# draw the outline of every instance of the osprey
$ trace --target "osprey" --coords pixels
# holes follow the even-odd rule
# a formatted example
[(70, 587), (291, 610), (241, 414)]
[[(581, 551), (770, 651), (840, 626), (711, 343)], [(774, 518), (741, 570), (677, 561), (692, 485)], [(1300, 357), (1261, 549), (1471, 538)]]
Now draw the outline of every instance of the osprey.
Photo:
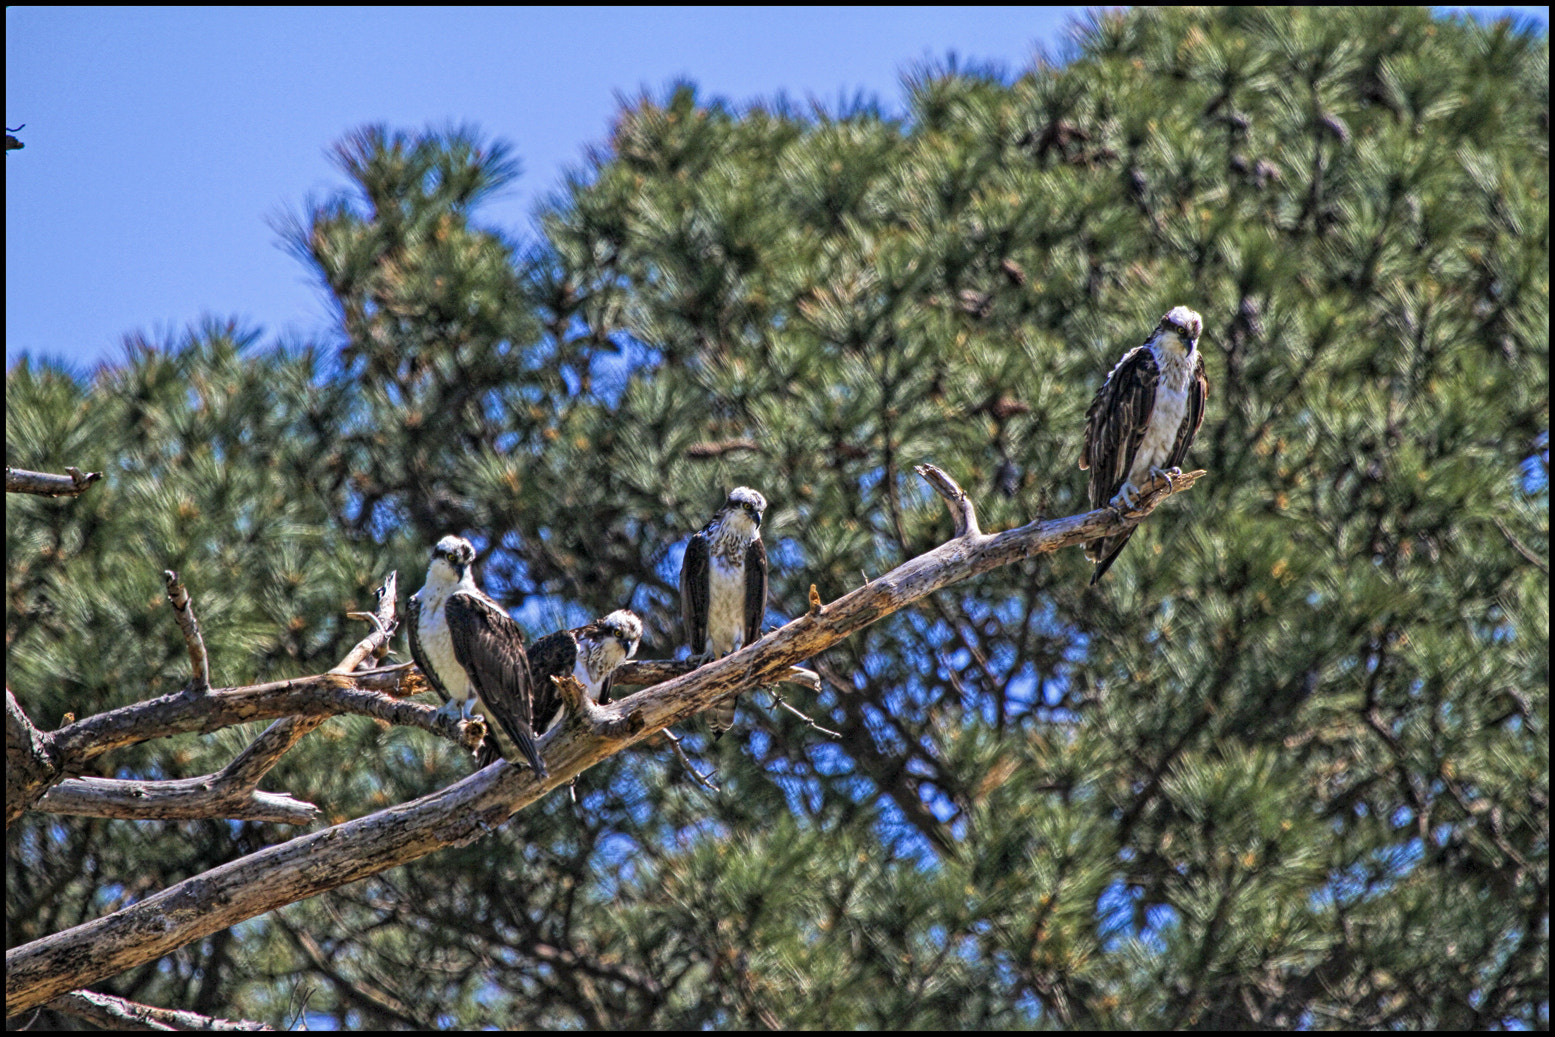
[[(694, 660), (702, 662), (731, 653), (759, 639), (765, 613), (768, 584), (768, 563), (759, 528), (767, 503), (761, 493), (745, 486), (732, 490), (710, 522), (692, 536), (685, 551), (680, 578), (680, 586), (685, 636)], [(715, 706), (709, 720), (716, 739), (732, 726), (736, 702), (733, 696)]]
[(476, 587), (472, 567), (476, 552), (468, 540), (450, 535), (441, 539), (434, 549), (425, 584), (408, 602), (409, 638), (413, 659), (445, 703), (439, 714), (466, 719), (478, 703), (503, 757), (514, 763), (527, 762), (542, 779), (548, 774), (531, 735), (531, 690), (530, 669), (519, 626), (498, 603)]
[[(1179, 305), (1168, 312), (1144, 344), (1127, 352), (1112, 370), (1088, 409), (1084, 445), (1078, 467), (1090, 470), (1089, 501), (1092, 509), (1114, 506), (1132, 507), (1141, 485), (1154, 475), (1175, 475), (1203, 421), (1208, 388), (1202, 356), (1196, 349), (1203, 322), (1199, 313)], [(1131, 527), (1120, 534), (1087, 542), (1084, 554), (1097, 565), (1090, 584), (1099, 582), (1135, 530)]]
[[(570, 674), (577, 679), (590, 700), (608, 704), (614, 671), (621, 663), (635, 655), (642, 635), (642, 621), (630, 610), (617, 610), (589, 625), (550, 634), (536, 641), (529, 649), (528, 656), (534, 691), (532, 728), (536, 735), (544, 734), (562, 718), (563, 704), (551, 677)], [(489, 737), (478, 754), (478, 762), (483, 766), (495, 760), (500, 750)]]

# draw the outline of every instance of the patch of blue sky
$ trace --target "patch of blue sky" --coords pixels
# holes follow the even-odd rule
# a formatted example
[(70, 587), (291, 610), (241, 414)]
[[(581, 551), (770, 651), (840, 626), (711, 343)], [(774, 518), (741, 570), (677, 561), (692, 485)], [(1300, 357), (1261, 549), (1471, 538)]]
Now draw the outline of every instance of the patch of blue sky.
[(1401, 844), (1379, 848), (1370, 852), (1366, 857), (1330, 874), (1324, 883), (1312, 891), (1308, 898), (1309, 905), (1315, 910), (1323, 911), (1335, 906), (1349, 907), (1389, 893), (1412, 872), (1423, 856), (1423, 843), (1417, 839), (1410, 839)]
[(889, 798), (882, 796), (878, 801), (878, 815), (875, 825), (876, 835), (896, 859), (907, 861), (923, 872), (933, 872), (940, 867), (938, 851), (922, 832), (906, 818)]
[(1119, 878), (1112, 881), (1099, 895), (1096, 907), (1103, 949), (1110, 953), (1116, 952), (1127, 941), (1138, 941), (1154, 953), (1163, 953), (1166, 947), (1166, 931), (1180, 923), (1180, 914), (1174, 909), (1165, 905), (1153, 905), (1142, 910), (1143, 891)]

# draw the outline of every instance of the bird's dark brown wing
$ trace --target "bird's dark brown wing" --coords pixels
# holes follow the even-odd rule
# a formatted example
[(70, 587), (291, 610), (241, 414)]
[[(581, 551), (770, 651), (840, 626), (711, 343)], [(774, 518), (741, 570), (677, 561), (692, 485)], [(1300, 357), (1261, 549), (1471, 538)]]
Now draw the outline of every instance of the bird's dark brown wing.
[[(1148, 346), (1139, 346), (1124, 355), (1098, 391), (1088, 411), (1080, 467), (1091, 471), (1087, 497), (1093, 509), (1106, 507), (1122, 486), (1133, 464), (1153, 408), (1159, 372), (1154, 355)], [(1111, 565), (1135, 530), (1131, 528), (1116, 536), (1092, 540), (1085, 545), (1085, 556), (1097, 564), (1091, 583), (1095, 584)]]
[(518, 624), (490, 599), (468, 593), (454, 593), (445, 607), (455, 657), (469, 676), (490, 729), (505, 758), (514, 763), (526, 760), (539, 776), (546, 777), (546, 768), (535, 746), (532, 733), (532, 689), (529, 665)]
[(558, 631), (538, 640), (528, 650), (534, 702), (532, 727), (536, 734), (545, 732), (563, 705), (551, 677), (573, 674), (577, 659), (577, 642), (575, 631)]
[(759, 537), (752, 540), (746, 551), (744, 561), (745, 585), (745, 645), (749, 645), (760, 639), (765, 616), (768, 591), (768, 561), (764, 545)]
[(707, 632), (709, 613), (710, 538), (705, 529), (693, 535), (687, 545), (681, 569), (680, 586), (685, 639), (693, 655), (699, 655), (707, 650)]
[(1090, 470), (1089, 497), (1092, 508), (1105, 507), (1121, 487), (1132, 465), (1153, 407), (1159, 373), (1155, 357), (1147, 346), (1133, 349), (1117, 364), (1095, 396), (1088, 410), (1084, 445), (1080, 461), (1080, 468)]

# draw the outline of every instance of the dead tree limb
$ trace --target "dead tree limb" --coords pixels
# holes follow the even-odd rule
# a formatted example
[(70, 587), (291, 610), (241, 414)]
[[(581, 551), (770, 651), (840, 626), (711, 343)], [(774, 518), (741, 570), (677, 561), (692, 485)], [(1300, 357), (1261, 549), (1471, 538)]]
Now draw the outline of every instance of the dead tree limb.
[(265, 1031), (273, 1028), (261, 1023), (244, 1020), (228, 1020), (187, 1011), (167, 1009), (133, 1002), (126, 999), (90, 991), (76, 991), (54, 999), (45, 1006), (51, 1011), (81, 1019), (102, 1029), (115, 1030), (138, 1030)]
[(6, 692), (7, 717), (5, 798), (7, 827), (37, 802), (62, 771), (60, 755), (53, 746), (51, 735), (36, 728), (8, 686)]
[(184, 638), (191, 663), (191, 677), (186, 689), (196, 694), (204, 693), (210, 686), (209, 661), (197, 619), (194, 612), (191, 598), (175, 571), (167, 569), (164, 573), (167, 589), (167, 597), (174, 610), (175, 619)]
[[(339, 714), (365, 715), (391, 724), (414, 726), (474, 750), (485, 728), (477, 721), (456, 721), (438, 716), (434, 707), (399, 698), (428, 689), (418, 674), (403, 666), (342, 674), (328, 673), (245, 687), (215, 688), (200, 697), (179, 691), (76, 721), (53, 732), (37, 731), (11, 695), (8, 699), (6, 814), (9, 825), (66, 773), (114, 749), (176, 734), (205, 733), (253, 721), (301, 718), (315, 725)], [(300, 727), (273, 725), (223, 772), (261, 774), (299, 736)]]
[[(259, 736), (217, 776), (217, 784), (234, 786), (248, 791), (250, 798), (238, 804), (247, 807), (253, 797), (270, 795), (255, 792), (258, 783), (292, 747), (306, 735), (327, 720), (328, 716), (293, 716), (277, 721)], [(330, 673), (349, 674), (370, 659), (375, 660), (385, 650), (396, 629), (397, 571), (391, 571), (375, 593), (378, 607), (371, 613), (348, 612), (347, 616), (364, 618), (372, 624), (373, 630), (356, 644)], [(302, 806), (316, 815), (317, 808), (282, 795), (283, 803), (265, 802), (263, 806), (273, 809), (292, 810)], [(311, 815), (291, 823), (304, 823), (313, 819)]]
[[(649, 686), (692, 672), (698, 667), (689, 660), (633, 660), (622, 664), (613, 672), (613, 686)], [(820, 691), (820, 676), (813, 671), (802, 667), (794, 666), (775, 677), (775, 682), (800, 684), (815, 692)]]
[[(1012, 562), (1116, 533), (1140, 520), (1173, 490), (1163, 478), (1145, 485), (1136, 508), (1125, 515), (1111, 507), (989, 535), (978, 533), (971, 503), (943, 472), (929, 480), (966, 523), (963, 534), (774, 631), (750, 646), (667, 682), (588, 712), (588, 723), (560, 724), (540, 741), (550, 774), (542, 783), (531, 770), (499, 762), (430, 795), (264, 849), (200, 874), (118, 911), (10, 950), (6, 960), (6, 1013), (23, 1012), (61, 994), (153, 960), (191, 942), (271, 910), (483, 836), (518, 811), (601, 760), (740, 691), (775, 681), (788, 668), (937, 590)], [(1176, 493), (1190, 488), (1205, 472), (1197, 471), (1176, 479)]]
[(103, 477), (103, 472), (92, 472), (84, 473), (73, 467), (67, 467), (65, 476), (6, 467), (6, 493), (26, 493), (51, 497), (76, 496), (85, 491), (90, 485)]
[(150, 780), (113, 779), (87, 776), (67, 779), (49, 790), (32, 808), (52, 813), (134, 820), (159, 819), (242, 819), (298, 825), (316, 821), (321, 811), (315, 806), (282, 793), (264, 792), (215, 774), (186, 779)]
[[(282, 793), (259, 792), (256, 785), (291, 747), (334, 713), (289, 716), (271, 725), (220, 772), (192, 778), (155, 781), (85, 777), (65, 779), (30, 805), (35, 809), (64, 814), (131, 819), (185, 819), (214, 817), (305, 824), (317, 819), (319, 808)], [(397, 574), (391, 572), (376, 593), (378, 604), (374, 613), (353, 613), (371, 621), (372, 629), (330, 673), (347, 674), (385, 648), (396, 629)], [(188, 621), (180, 620), (192, 657), (204, 658), (204, 649), (186, 590), (170, 571), (169, 600)], [(59, 733), (38, 736), (52, 744), (70, 745), (71, 737)], [(93, 755), (80, 748), (65, 758), (83, 761)], [(52, 773), (37, 775), (45, 788), (63, 766)], [(202, 694), (195, 681), (180, 696)], [(450, 736), (459, 741), (463, 732), (455, 731)], [(16, 707), (20, 721), (27, 721)]]

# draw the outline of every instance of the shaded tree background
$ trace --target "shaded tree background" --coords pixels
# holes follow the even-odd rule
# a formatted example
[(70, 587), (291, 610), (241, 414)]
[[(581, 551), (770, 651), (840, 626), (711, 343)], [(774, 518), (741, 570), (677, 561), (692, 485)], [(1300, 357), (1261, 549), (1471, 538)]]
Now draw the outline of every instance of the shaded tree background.
[[(718, 773), (719, 795), (697, 788), (661, 744), (613, 758), (484, 840), (249, 922), (102, 985), (113, 994), (223, 1015), (346, 1026), (1548, 1026), (1548, 42), (1514, 26), (1435, 20), (1426, 11), (1137, 11), (1096, 15), (1065, 62), (1019, 75), (947, 63), (911, 75), (906, 117), (774, 103), (738, 111), (685, 85), (623, 106), (608, 142), (546, 210), (543, 241), (513, 241), (474, 219), (479, 202), (517, 175), (514, 157), (472, 130), (359, 130), (336, 147), (350, 190), (281, 229), (339, 307), (338, 342), (272, 349), (242, 327), (209, 325), (162, 344), (135, 339), (123, 364), (83, 376), (25, 361), (7, 372), (7, 460), (32, 468), (103, 467), (107, 481), (77, 501), (17, 500), (7, 508), (7, 681), (42, 727), (181, 687), (185, 652), (162, 599), (160, 569), (178, 568), (197, 597), (218, 684), (326, 669), (360, 633), (342, 618), (390, 567), (414, 591), (432, 541), (450, 531), (477, 538), (485, 580), (534, 636), (628, 604), (647, 618), (646, 658), (673, 653), (679, 549), (733, 484), (768, 495), (773, 626), (801, 611), (811, 582), (828, 600), (944, 539), (949, 524), (910, 466), (932, 460), (963, 481), (990, 530), (1085, 508), (1076, 463), (1084, 409), (1105, 371), (1174, 303), (1200, 309), (1213, 395), (1193, 461), (1213, 476), (1149, 521), (1099, 589), (1078, 550), (998, 571), (879, 624), (816, 660), (828, 687), (798, 705), (843, 736), (833, 743), (747, 694), (736, 737), (686, 740)], [(270, 824), (110, 822), (33, 814), (8, 832), (7, 904), (13, 945), (79, 922), (291, 834)], [(423, 734), (341, 717), (307, 738), (266, 784), (318, 803), (333, 822), (421, 794), (468, 773), (462, 753)], [(219, 769), (256, 731), (232, 730), (111, 753), (104, 774), (182, 777)]]

